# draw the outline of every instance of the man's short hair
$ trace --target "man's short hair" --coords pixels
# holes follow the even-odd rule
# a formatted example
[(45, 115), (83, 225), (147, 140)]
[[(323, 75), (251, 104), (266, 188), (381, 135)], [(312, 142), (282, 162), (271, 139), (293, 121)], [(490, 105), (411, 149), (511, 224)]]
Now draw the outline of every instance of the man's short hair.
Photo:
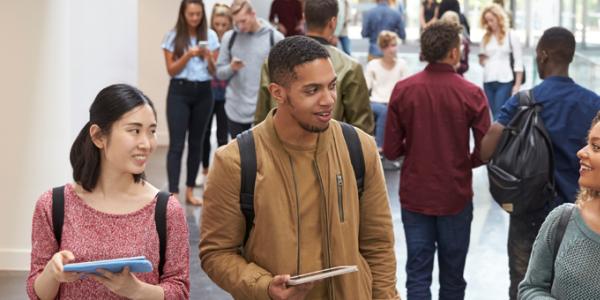
[(562, 27), (552, 27), (544, 31), (544, 32), (538, 43), (538, 48), (547, 52), (551, 59), (553, 61), (558, 63), (567, 64), (571, 63), (573, 59), (576, 47), (576, 42), (573, 33)]
[(437, 21), (426, 28), (421, 35), (420, 41), (421, 53), (425, 60), (430, 63), (438, 62), (447, 56), (451, 49), (459, 47), (461, 41), (459, 35), (462, 31), (461, 26), (450, 22)]
[(337, 17), (339, 8), (338, 7), (338, 0), (305, 0), (304, 7), (304, 13), (306, 21), (306, 25), (308, 29), (320, 29), (324, 28), (327, 24), (333, 17)]
[(253, 6), (249, 0), (234, 0), (232, 4), (231, 5), (231, 11), (232, 15), (236, 15), (241, 12), (253, 12), (254, 10)]
[(303, 36), (293, 36), (284, 39), (276, 44), (270, 51), (268, 58), (268, 69), (270, 81), (279, 85), (287, 87), (292, 80), (296, 79), (295, 67), (319, 59), (326, 59), (330, 57), (326, 49), (314, 39)]

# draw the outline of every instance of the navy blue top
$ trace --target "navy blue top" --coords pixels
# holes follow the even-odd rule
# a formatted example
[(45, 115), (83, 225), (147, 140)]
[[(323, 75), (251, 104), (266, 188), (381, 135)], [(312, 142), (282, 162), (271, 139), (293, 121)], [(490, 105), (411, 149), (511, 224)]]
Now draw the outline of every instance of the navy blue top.
[[(553, 145), (555, 160), (555, 178), (559, 203), (574, 202), (578, 188), (579, 166), (579, 160), (576, 156), (577, 151), (586, 145), (587, 136), (592, 120), (600, 109), (600, 97), (593, 92), (575, 83), (571, 78), (556, 76), (547, 78), (533, 89), (533, 95), (536, 102), (541, 104), (543, 108), (540, 113), (541, 118), (547, 130)], [(505, 126), (510, 122), (518, 107), (518, 98), (513, 96), (505, 103), (500, 112), (497, 122)]]
[(403, 18), (398, 11), (393, 9), (386, 3), (380, 3), (375, 7), (364, 13), (362, 30), (361, 32), (362, 36), (369, 39), (369, 54), (380, 58), (383, 54), (377, 45), (377, 40), (379, 33), (383, 30), (388, 30), (396, 33), (400, 39), (405, 39), (406, 35), (405, 30), (405, 26)]

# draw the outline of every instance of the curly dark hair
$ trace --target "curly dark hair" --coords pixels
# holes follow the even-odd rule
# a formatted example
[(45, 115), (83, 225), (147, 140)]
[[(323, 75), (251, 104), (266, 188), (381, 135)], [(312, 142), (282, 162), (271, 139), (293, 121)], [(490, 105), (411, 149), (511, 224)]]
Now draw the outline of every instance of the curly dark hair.
[(282, 86), (288, 86), (291, 80), (296, 79), (295, 67), (318, 59), (326, 59), (330, 57), (326, 49), (314, 39), (303, 36), (293, 36), (284, 39), (276, 44), (270, 51), (268, 58), (268, 69), (270, 81), (278, 84)]
[(462, 28), (461, 26), (450, 22), (439, 21), (432, 24), (425, 29), (421, 35), (420, 41), (421, 47), (421, 54), (426, 61), (430, 63), (438, 62), (446, 57), (451, 49), (459, 47), (461, 42), (460, 35)]

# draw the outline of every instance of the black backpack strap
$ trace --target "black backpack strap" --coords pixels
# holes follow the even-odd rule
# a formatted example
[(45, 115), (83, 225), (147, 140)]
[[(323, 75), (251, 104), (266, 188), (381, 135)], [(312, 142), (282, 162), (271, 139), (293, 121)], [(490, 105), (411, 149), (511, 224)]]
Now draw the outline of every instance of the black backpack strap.
[(536, 103), (534, 99), (533, 100), (532, 90), (527, 90), (525, 91), (519, 91), (517, 95), (519, 104), (519, 106), (531, 106), (535, 104)]
[(364, 179), (365, 167), (364, 158), (362, 150), (361, 143), (358, 134), (353, 126), (346, 123), (340, 122), (343, 134), (350, 156), (351, 161), (354, 171), (357, 185), (358, 189), (359, 199), (361, 198), (364, 190)]
[(270, 29), (270, 46), (273, 47), (275, 43), (274, 40), (274, 30), (272, 29)]
[(250, 232), (252, 228), (255, 214), (254, 213), (254, 193), (256, 174), (257, 170), (256, 153), (254, 137), (251, 128), (238, 135), (236, 139), (238, 144), (240, 154), (241, 174), (240, 205), (241, 211), (244, 216), (246, 224), (246, 229), (244, 237), (243, 245), (245, 245), (249, 237)]
[(161, 191), (157, 194), (157, 198), (155, 210), (155, 224), (159, 239), (159, 264), (158, 266), (159, 276), (162, 276), (165, 261), (165, 257), (167, 242), (167, 227), (166, 220), (167, 206), (170, 195), (168, 192)]
[(56, 241), (60, 249), (62, 235), (62, 231), (64, 218), (64, 191), (65, 185), (53, 188), (52, 193), (52, 221), (54, 234)]
[(230, 62), (232, 58), (231, 51), (232, 48), (237, 35), (237, 31), (234, 30), (232, 33), (232, 34), (228, 43), (228, 50), (229, 56)]
[(554, 232), (553, 239), (553, 250), (552, 269), (551, 284), (553, 283), (554, 275), (554, 264), (563, 238), (570, 219), (575, 208), (575, 205), (567, 205), (561, 213), (559, 220)]

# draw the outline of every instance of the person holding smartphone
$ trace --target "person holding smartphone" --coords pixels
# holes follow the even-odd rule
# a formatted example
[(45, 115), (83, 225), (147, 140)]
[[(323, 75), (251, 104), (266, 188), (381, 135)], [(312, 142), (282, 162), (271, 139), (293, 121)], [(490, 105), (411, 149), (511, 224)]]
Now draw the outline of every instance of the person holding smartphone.
[(228, 121), (228, 128), (230, 136), (234, 138), (239, 134), (252, 127), (257, 104), (258, 90), (259, 92), (261, 66), (265, 60), (272, 46), (284, 38), (282, 34), (278, 31), (266, 20), (258, 17), (255, 9), (250, 0), (233, 0), (231, 6), (231, 11), (234, 28), (223, 35), (222, 44), (217, 61), (217, 77), (222, 80), (227, 80), (225, 109)]
[[(484, 82), (484, 90), (488, 100), (493, 119), (497, 119), (502, 107), (507, 100), (521, 89), (521, 85), (523, 81), (523, 70), (522, 49), (518, 36), (508, 26), (508, 19), (503, 8), (496, 4), (491, 4), (485, 7), (481, 15), (480, 22), (485, 31), (481, 44), (481, 52), (479, 55), (479, 63), (483, 66)], [(515, 60), (511, 66), (511, 54)]]
[(211, 89), (211, 81), (215, 73), (214, 52), (220, 47), (217, 35), (214, 31), (208, 28), (203, 0), (183, 0), (180, 5), (177, 22), (174, 29), (167, 33), (162, 46), (164, 53), (167, 71), (171, 77), (167, 100), (167, 118), (169, 134), (169, 148), (167, 156), (167, 169), (170, 192), (177, 196), (179, 192), (179, 181), (182, 155), (184, 150), (186, 135), (188, 140), (186, 188), (185, 197), (187, 203), (193, 205), (202, 205), (202, 200), (196, 197), (193, 193), (203, 151), (204, 137), (211, 115), (214, 104)]
[[(160, 255), (159, 238), (155, 225), (155, 211), (158, 189), (145, 180), (144, 170), (149, 157), (156, 148), (156, 113), (153, 103), (139, 90), (131, 86), (119, 84), (108, 86), (99, 92), (89, 110), (90, 118), (73, 143), (70, 154), (74, 182), (64, 185), (62, 233), (60, 239), (54, 232), (54, 199), (52, 190), (43, 193), (36, 204), (32, 224), (32, 245), (30, 270), (26, 285), (29, 299), (189, 299), (189, 250), (187, 225), (184, 212), (178, 201), (171, 195), (166, 204), (167, 249), (163, 261), (162, 274), (159, 273)], [(144, 255), (153, 265), (153, 272), (133, 274), (127, 267), (118, 274), (99, 269), (100, 275), (85, 275), (64, 271), (64, 264)]]

